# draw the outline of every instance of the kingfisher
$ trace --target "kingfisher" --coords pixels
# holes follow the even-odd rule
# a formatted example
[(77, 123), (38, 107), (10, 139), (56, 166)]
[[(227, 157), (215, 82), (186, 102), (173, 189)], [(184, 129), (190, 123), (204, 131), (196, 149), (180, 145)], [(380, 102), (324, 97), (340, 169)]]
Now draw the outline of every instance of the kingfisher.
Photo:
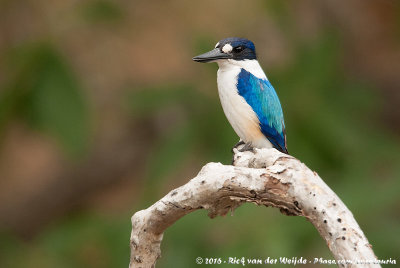
[(282, 108), (276, 92), (263, 71), (257, 59), (254, 42), (244, 38), (231, 37), (222, 40), (218, 42), (213, 50), (197, 56), (193, 58), (194, 61), (203, 63), (216, 62), (219, 67), (217, 74), (218, 91), (223, 110), (228, 120), (236, 133), (240, 138), (239, 142), (235, 147), (241, 144), (245, 144), (241, 151), (250, 150), (253, 148), (274, 148), (284, 153), (288, 154), (284, 119)]

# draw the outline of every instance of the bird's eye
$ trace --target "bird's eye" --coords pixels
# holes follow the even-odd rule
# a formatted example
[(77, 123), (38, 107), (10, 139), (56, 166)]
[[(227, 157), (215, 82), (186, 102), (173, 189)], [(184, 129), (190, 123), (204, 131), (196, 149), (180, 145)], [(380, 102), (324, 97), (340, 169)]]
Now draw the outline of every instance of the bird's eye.
[(236, 47), (233, 49), (234, 54), (235, 53), (238, 53), (244, 50), (244, 47), (240, 46)]

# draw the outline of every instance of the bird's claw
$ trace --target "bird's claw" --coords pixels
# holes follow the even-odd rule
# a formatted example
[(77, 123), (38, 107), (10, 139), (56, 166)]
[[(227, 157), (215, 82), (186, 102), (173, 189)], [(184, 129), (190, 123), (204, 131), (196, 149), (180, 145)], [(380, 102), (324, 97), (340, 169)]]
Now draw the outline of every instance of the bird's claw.
[(236, 149), (240, 151), (239, 146), (240, 148), (240, 146), (245, 144), (245, 142), (241, 140), (239, 140), (239, 142), (235, 145), (234, 146), (231, 150), (232, 153), (234, 153), (234, 149)]
[(251, 142), (245, 143), (245, 142), (241, 140), (231, 149), (232, 153), (234, 153), (234, 149), (236, 149), (240, 152), (251, 151), (253, 151), (254, 147), (253, 147)]
[(251, 151), (253, 151), (254, 147), (252, 145), (250, 141), (249, 143), (245, 143), (245, 144), (242, 148), (238, 149), (240, 152)]
[(232, 160), (231, 162), (233, 166), (235, 163), (235, 149), (239, 152), (241, 152), (250, 151), (254, 153), (254, 148), (251, 143), (252, 142), (246, 143), (241, 140), (232, 148), (233, 157), (232, 155)]

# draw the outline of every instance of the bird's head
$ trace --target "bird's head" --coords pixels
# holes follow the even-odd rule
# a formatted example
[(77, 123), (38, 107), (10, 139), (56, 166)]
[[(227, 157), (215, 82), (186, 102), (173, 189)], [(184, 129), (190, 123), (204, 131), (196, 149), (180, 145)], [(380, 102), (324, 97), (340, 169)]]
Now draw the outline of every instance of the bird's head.
[(255, 47), (252, 41), (244, 38), (230, 37), (232, 38), (227, 38), (222, 40), (218, 42), (213, 50), (197, 56), (193, 58), (194, 61), (199, 62), (207, 63), (208, 62), (235, 61), (256, 60), (256, 54)]

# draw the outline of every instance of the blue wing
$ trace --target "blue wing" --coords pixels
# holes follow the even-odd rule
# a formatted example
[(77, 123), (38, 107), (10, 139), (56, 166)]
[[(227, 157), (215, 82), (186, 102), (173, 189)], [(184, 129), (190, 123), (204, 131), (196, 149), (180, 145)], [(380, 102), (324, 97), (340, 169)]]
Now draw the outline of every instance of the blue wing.
[(282, 109), (279, 99), (273, 87), (269, 81), (265, 79), (260, 79), (243, 69), (242, 69), (238, 77), (238, 85), (237, 83), (238, 92), (254, 110), (260, 122), (261, 131), (272, 144), (277, 149), (282, 152), (287, 153), (285, 127)]

